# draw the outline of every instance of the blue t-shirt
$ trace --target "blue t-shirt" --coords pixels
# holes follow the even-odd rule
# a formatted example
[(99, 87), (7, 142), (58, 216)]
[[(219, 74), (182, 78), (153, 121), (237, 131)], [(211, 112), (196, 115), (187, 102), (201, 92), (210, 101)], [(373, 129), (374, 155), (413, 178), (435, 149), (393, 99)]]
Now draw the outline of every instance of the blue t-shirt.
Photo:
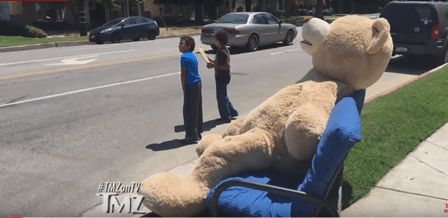
[(185, 81), (185, 85), (191, 85), (201, 81), (201, 79), (198, 72), (198, 62), (196, 56), (190, 51), (186, 52), (181, 55), (181, 67), (185, 67), (186, 69)]

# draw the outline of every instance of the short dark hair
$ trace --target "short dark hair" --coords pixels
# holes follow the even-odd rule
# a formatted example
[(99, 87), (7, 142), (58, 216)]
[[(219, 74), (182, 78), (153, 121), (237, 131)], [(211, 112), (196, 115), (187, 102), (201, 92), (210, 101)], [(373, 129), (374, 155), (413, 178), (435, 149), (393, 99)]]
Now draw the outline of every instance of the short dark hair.
[(182, 41), (182, 40), (184, 41), (186, 45), (190, 46), (189, 52), (190, 51), (194, 51), (195, 47), (195, 43), (194, 39), (190, 36), (183, 36), (179, 39)]
[(222, 30), (218, 32), (215, 36), (216, 39), (223, 45), (227, 45), (229, 36), (227, 32), (223, 30)]

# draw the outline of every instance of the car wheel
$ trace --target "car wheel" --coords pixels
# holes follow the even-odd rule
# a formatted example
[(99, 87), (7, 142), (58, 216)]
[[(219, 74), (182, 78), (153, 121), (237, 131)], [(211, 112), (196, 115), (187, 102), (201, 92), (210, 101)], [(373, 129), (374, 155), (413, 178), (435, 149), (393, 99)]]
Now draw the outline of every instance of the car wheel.
[(255, 51), (258, 47), (258, 43), (259, 45), (258, 39), (256, 35), (251, 35), (249, 38), (249, 39), (246, 46), (249, 51)]
[(139, 41), (141, 39), (139, 38), (134, 38), (131, 40), (135, 41)]
[(156, 36), (156, 35), (155, 31), (152, 30), (148, 32), (148, 34), (147, 38), (150, 40), (155, 40)]
[(293, 39), (293, 33), (290, 29), (287, 33), (285, 38), (283, 42), (284, 45), (290, 45), (292, 43)]
[(119, 43), (121, 38), (119, 34), (120, 33), (115, 33), (111, 35), (111, 42), (114, 43)]

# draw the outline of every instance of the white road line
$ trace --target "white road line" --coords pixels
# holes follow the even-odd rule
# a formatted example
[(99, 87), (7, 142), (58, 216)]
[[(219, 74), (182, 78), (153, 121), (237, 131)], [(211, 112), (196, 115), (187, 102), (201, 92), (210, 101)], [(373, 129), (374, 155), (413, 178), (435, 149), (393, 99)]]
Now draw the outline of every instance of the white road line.
[(96, 55), (104, 55), (111, 54), (122, 53), (131, 52), (135, 50), (124, 50), (126, 51), (108, 52), (92, 54), (88, 54), (72, 56), (61, 57), (44, 59), (34, 60), (24, 61), (8, 63), (1, 63), (0, 66), (16, 65), (19, 64), (36, 62), (47, 61), (63, 59), (74, 58), (87, 56)]
[(4, 104), (0, 105), (0, 109), (1, 108), (9, 106), (21, 104), (29, 102), (37, 101), (57, 97), (74, 94), (84, 92), (100, 89), (105, 88), (121, 85), (122, 85), (139, 82), (170, 76), (180, 74), (180, 72), (175, 72), (177, 73), (173, 73), (150, 77), (134, 80), (116, 83), (100, 86), (84, 89), (73, 91), (58, 94), (52, 95), (21, 101)]
[(290, 50), (286, 50), (281, 52), (271, 53), (271, 55), (276, 55), (290, 52), (300, 50), (298, 49), (292, 49)]

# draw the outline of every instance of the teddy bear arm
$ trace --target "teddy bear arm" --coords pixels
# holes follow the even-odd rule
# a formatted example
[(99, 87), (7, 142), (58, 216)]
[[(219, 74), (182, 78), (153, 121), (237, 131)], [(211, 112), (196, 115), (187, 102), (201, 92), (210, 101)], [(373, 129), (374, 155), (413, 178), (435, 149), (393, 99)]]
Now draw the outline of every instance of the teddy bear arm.
[(293, 157), (297, 160), (306, 160), (312, 157), (315, 151), (318, 141), (324, 130), (329, 117), (329, 113), (321, 108), (316, 106), (311, 103), (306, 103), (291, 114), (288, 119), (285, 126), (285, 140), (288, 151), (292, 157)]

